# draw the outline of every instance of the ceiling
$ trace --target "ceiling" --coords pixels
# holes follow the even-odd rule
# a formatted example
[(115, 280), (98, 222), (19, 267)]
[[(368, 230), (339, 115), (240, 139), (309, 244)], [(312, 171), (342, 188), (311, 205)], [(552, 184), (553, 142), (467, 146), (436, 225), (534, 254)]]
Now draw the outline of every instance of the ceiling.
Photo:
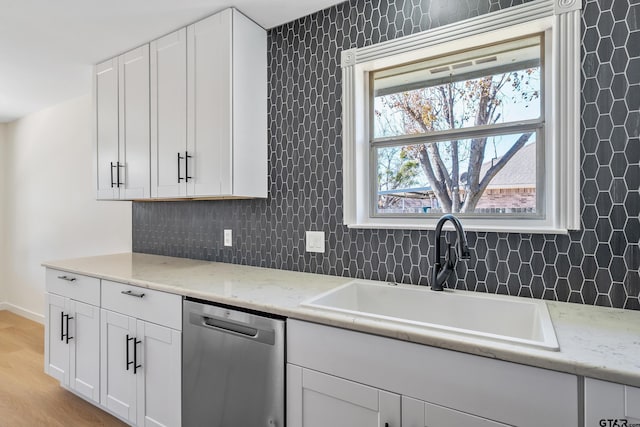
[(123, 52), (227, 7), (234, 6), (265, 28), (272, 28), (345, 0), (107, 0), (0, 0), (0, 107), (0, 123), (11, 121), (54, 104), (91, 92), (91, 68), (93, 64)]

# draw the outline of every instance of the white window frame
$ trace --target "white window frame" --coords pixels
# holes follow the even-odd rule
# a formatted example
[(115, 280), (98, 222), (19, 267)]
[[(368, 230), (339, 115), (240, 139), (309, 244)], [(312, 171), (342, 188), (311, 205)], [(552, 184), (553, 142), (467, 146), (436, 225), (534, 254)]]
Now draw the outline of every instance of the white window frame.
[(463, 221), (466, 230), (506, 232), (543, 233), (563, 233), (580, 228), (580, 16), (581, 2), (577, 0), (535, 0), (535, 1), (444, 26), (435, 29), (362, 48), (342, 51), (343, 161), (343, 200), (344, 224), (351, 228), (434, 229), (438, 218), (434, 216), (416, 217), (375, 217), (371, 211), (371, 179), (370, 146), (370, 73), (376, 70), (431, 57), (439, 56), (464, 49), (471, 49), (500, 41), (544, 32), (545, 74), (544, 185), (545, 216), (535, 218), (465, 217)]

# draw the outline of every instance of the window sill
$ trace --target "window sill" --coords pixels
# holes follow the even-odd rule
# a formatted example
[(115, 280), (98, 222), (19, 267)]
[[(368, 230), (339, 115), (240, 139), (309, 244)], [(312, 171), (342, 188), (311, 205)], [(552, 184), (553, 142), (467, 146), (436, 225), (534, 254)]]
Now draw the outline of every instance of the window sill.
[[(567, 229), (550, 226), (537, 226), (533, 225), (529, 226), (521, 226), (513, 225), (505, 226), (502, 220), (499, 224), (492, 225), (482, 224), (474, 224), (470, 221), (465, 221), (465, 219), (461, 219), (465, 231), (484, 232), (509, 233), (540, 234), (569, 234)], [(406, 223), (374, 222), (370, 222), (351, 224), (346, 224), (349, 229), (391, 229), (414, 230), (434, 230), (438, 219), (429, 218), (419, 222)]]

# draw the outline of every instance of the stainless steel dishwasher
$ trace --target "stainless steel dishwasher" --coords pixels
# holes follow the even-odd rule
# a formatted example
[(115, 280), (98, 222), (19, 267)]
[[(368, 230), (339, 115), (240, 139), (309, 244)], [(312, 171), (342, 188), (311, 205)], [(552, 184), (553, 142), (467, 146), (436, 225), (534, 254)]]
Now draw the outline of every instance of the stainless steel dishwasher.
[(285, 323), (283, 319), (211, 304), (199, 300), (185, 299), (183, 314), (183, 358), (182, 409), (183, 427), (284, 427)]

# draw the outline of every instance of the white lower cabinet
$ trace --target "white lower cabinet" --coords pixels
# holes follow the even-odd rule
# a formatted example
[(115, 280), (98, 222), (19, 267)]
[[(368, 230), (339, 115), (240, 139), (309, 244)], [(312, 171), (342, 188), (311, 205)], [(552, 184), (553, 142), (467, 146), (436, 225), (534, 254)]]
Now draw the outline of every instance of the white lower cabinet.
[(103, 309), (101, 333), (102, 339), (101, 381), (102, 387), (102, 405), (131, 424), (142, 426), (179, 426), (181, 421), (181, 333), (173, 329), (157, 325), (128, 316)]
[(287, 322), (287, 423), (293, 427), (310, 427), (332, 425), (355, 427), (434, 427), (473, 426), (484, 427), (513, 426), (531, 427), (550, 426), (577, 427), (579, 423), (578, 376), (372, 335), (290, 319)]
[(45, 372), (59, 380), (62, 385), (74, 391), (89, 400), (99, 403), (100, 399), (99, 378), (99, 343), (100, 313), (99, 307), (77, 301), (51, 293), (46, 293), (46, 299)]
[(287, 364), (287, 387), (288, 391), (287, 422), (290, 427), (454, 427), (464, 426), (485, 427), (508, 427), (508, 425), (459, 411), (358, 383), (291, 364)]
[(117, 416), (131, 425), (177, 427), (181, 426), (182, 316), (182, 296), (55, 270), (47, 269), (46, 277), (45, 372), (58, 380), (66, 388)]
[(624, 426), (632, 424), (640, 424), (640, 388), (632, 387), (620, 384), (599, 380), (589, 378), (585, 378), (584, 392), (585, 426), (604, 426), (609, 427), (620, 426)]
[(287, 364), (287, 373), (288, 405), (287, 425), (291, 427), (323, 427), (327, 426), (340, 427), (400, 427), (400, 396), (395, 394), (357, 383), (290, 364)]
[(136, 377), (132, 364), (134, 359), (133, 354), (134, 347), (139, 348), (138, 342), (132, 343), (130, 338), (136, 336), (136, 319), (103, 309), (101, 325), (101, 346), (102, 350), (101, 359), (101, 379), (102, 394), (101, 402), (103, 406), (130, 423), (136, 423), (137, 398)]
[(99, 303), (100, 299), (100, 280), (91, 277), (47, 269), (46, 274), (46, 291), (45, 298), (46, 304), (45, 327), (45, 372), (60, 381), (62, 385), (90, 401), (100, 403), (99, 373), (100, 355), (99, 351), (100, 313)]

